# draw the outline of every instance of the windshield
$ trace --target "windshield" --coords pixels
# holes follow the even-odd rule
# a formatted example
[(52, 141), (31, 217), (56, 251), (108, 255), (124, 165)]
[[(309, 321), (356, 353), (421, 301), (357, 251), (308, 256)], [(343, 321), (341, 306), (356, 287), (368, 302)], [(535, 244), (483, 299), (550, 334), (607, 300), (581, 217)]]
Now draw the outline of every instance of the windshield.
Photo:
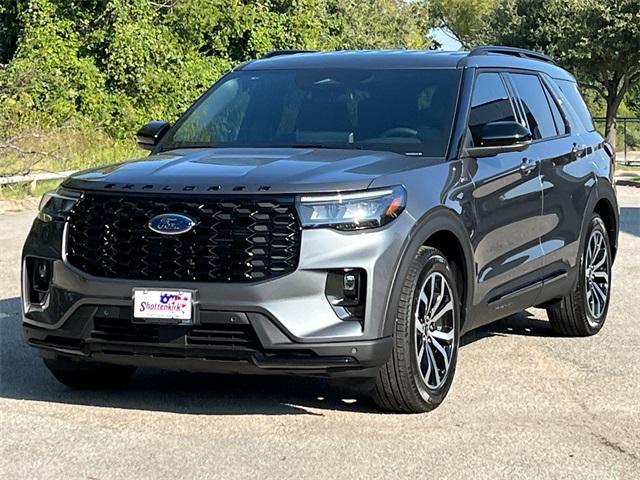
[(461, 71), (455, 69), (367, 70), (341, 70), (295, 70), (237, 71), (226, 76), (207, 93), (177, 124), (163, 141), (162, 150), (192, 147), (300, 147), (384, 150), (401, 153), (436, 157), (445, 155), (450, 136)]

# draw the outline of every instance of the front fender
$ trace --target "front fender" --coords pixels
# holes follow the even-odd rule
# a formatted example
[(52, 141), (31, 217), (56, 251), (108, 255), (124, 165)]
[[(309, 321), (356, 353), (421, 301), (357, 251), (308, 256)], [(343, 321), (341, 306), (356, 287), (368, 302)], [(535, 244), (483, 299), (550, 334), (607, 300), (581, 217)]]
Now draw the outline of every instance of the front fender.
[(458, 242), (464, 257), (464, 269), (463, 276), (465, 284), (465, 291), (463, 297), (463, 303), (462, 334), (469, 328), (469, 322), (465, 321), (466, 312), (470, 311), (474, 288), (473, 275), (474, 270), (472, 249), (468, 233), (457, 213), (446, 207), (436, 207), (418, 220), (407, 237), (403, 245), (400, 260), (394, 273), (387, 298), (384, 320), (384, 329), (383, 336), (388, 336), (393, 334), (397, 316), (397, 312), (402, 288), (402, 280), (406, 277), (411, 263), (420, 247), (425, 245), (430, 237), (439, 232), (447, 232), (453, 234)]

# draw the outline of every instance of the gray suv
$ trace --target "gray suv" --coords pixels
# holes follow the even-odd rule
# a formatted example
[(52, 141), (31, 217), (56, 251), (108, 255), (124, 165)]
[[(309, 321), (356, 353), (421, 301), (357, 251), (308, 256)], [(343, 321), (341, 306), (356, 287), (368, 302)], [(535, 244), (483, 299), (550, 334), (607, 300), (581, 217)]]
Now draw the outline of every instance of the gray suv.
[(369, 393), (382, 408), (405, 412), (426, 412), (442, 402), (453, 381), (461, 334), (532, 306), (546, 307), (552, 325), (561, 335), (590, 336), (601, 330), (607, 314), (618, 231), (618, 210), (613, 182), (614, 151), (596, 131), (573, 77), (543, 54), (505, 47), (481, 47), (469, 52), (379, 51), (305, 52), (280, 51), (243, 64), (224, 76), (173, 125), (155, 121), (138, 131), (138, 145), (152, 151), (147, 158), (74, 174), (44, 198), (23, 252), (24, 338), (41, 353), (48, 368), (63, 384), (80, 388), (110, 387), (130, 379), (137, 367), (213, 372), (291, 374), (338, 378)]

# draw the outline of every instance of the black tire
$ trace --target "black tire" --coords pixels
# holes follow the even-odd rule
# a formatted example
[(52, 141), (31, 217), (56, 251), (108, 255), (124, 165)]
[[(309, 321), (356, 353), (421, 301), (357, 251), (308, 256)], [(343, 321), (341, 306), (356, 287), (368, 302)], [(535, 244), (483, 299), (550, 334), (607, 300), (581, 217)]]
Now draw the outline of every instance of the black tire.
[(129, 381), (136, 371), (135, 367), (90, 362), (74, 361), (63, 358), (57, 358), (55, 359), (44, 359), (44, 363), (56, 379), (63, 384), (74, 389), (106, 389), (119, 387), (124, 385)]
[[(605, 224), (599, 215), (594, 213), (588, 228), (579, 265), (578, 279), (573, 291), (547, 307), (547, 311), (550, 322), (554, 330), (561, 335), (577, 337), (594, 335), (600, 331), (605, 322), (608, 310), (611, 290), (611, 247)], [(608, 286), (605, 293), (606, 299), (602, 308), (602, 314), (595, 316), (589, 303), (594, 292), (589, 292), (589, 283), (593, 281), (589, 269), (588, 253), (592, 236), (602, 239), (604, 250), (606, 254), (606, 272), (608, 276), (607, 281)]]
[[(453, 270), (441, 252), (431, 247), (421, 247), (413, 260), (402, 286), (394, 333), (394, 346), (390, 358), (378, 373), (372, 396), (376, 404), (383, 409), (398, 412), (418, 413), (429, 411), (435, 408), (444, 400), (452, 383), (455, 371), (459, 343), (460, 301)], [(449, 336), (453, 336), (450, 346), (450, 359), (445, 374), (438, 379), (443, 383), (432, 388), (425, 379), (424, 368), (424, 357), (418, 365), (420, 345), (424, 348), (424, 352), (433, 345), (433, 336), (430, 341), (416, 331), (416, 309), (427, 308), (427, 304), (420, 302), (420, 293), (429, 278), (439, 279), (441, 275), (448, 283), (450, 299), (453, 307), (440, 318), (446, 319)], [(435, 326), (436, 330), (445, 327)], [(431, 276), (434, 272), (440, 276)], [(441, 308), (444, 303), (438, 304)], [(439, 359), (443, 360), (444, 354)]]

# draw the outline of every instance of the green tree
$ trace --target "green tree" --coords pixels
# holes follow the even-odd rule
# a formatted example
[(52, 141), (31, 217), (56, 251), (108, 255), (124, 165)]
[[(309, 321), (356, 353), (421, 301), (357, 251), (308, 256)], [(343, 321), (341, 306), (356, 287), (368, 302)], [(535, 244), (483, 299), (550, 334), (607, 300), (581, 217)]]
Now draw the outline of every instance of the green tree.
[(243, 61), (258, 57), (273, 49), (327, 49), (405, 47), (425, 48), (431, 43), (425, 32), (432, 26), (427, 1), (382, 0), (4, 0), (0, 7), (0, 37), (0, 63), (9, 62), (8, 67), (0, 69), (0, 85), (10, 85), (20, 78), (22, 88), (0, 90), (0, 112), (13, 112), (3, 118), (19, 118), (23, 125), (37, 124), (39, 128), (53, 127), (69, 120), (103, 130), (117, 137), (125, 137), (150, 118), (174, 119), (201, 93), (226, 71)]
[(433, 12), (434, 16), (438, 19), (440, 27), (445, 29), (451, 33), (459, 40), (463, 47), (468, 48), (473, 45), (474, 41), (479, 35), (485, 25), (486, 18), (492, 13), (496, 6), (498, 0), (432, 0), (430, 6)]
[(401, 0), (326, 0), (325, 24), (323, 48), (332, 49), (404, 48), (428, 48), (431, 44), (431, 40), (425, 33), (435, 25), (426, 2), (408, 2)]
[(5, 64), (9, 62), (15, 52), (19, 35), (22, 27), (18, 19), (20, 8), (25, 3), (18, 0), (3, 0), (0, 4), (0, 64)]
[(32, 0), (27, 8), (23, 11), (21, 20), (25, 25), (13, 60), (3, 73), (0, 83), (15, 84), (19, 78), (24, 87), (4, 98), (4, 107), (23, 108), (14, 113), (25, 122), (33, 121), (44, 126), (58, 124), (76, 116), (102, 118), (105, 112), (106, 102), (104, 78), (92, 58), (81, 53), (82, 40), (74, 30), (71, 21), (57, 17), (55, 6), (48, 0)]
[(626, 102), (628, 106), (635, 114), (640, 119), (640, 82), (638, 82), (634, 85), (633, 85), (626, 98)]
[(493, 43), (528, 48), (548, 53), (560, 64), (575, 74), (582, 87), (592, 90), (602, 98), (606, 106), (605, 115), (605, 134), (610, 143), (615, 143), (615, 119), (625, 95), (640, 82), (640, 0), (508, 0), (497, 4), (480, 32), (471, 35), (470, 43)]

